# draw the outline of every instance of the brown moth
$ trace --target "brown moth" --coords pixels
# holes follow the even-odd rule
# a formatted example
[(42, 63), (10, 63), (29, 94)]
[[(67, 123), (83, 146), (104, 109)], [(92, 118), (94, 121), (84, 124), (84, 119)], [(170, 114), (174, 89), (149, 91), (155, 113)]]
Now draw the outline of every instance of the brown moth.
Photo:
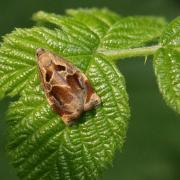
[(47, 98), (48, 102), (55, 112), (57, 112), (61, 117), (65, 124), (71, 124), (85, 111), (90, 110), (100, 104), (100, 97), (96, 94), (87, 78), (84, 73), (83, 73), (76, 67), (66, 60), (56, 55), (41, 48), (36, 50), (37, 61), (39, 72), (41, 82), (42, 86)]

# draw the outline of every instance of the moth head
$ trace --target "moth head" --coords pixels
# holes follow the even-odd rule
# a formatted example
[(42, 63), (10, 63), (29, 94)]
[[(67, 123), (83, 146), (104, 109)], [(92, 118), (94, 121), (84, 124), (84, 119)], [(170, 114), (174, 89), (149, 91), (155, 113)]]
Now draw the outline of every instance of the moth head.
[(36, 51), (36, 55), (38, 60), (38, 64), (42, 67), (46, 68), (44, 69), (50, 68), (52, 64), (52, 59), (51, 61), (52, 58), (50, 53), (46, 51), (42, 48), (38, 48)]
[(39, 57), (44, 53), (45, 53), (45, 50), (42, 48), (38, 48), (36, 51), (36, 56)]

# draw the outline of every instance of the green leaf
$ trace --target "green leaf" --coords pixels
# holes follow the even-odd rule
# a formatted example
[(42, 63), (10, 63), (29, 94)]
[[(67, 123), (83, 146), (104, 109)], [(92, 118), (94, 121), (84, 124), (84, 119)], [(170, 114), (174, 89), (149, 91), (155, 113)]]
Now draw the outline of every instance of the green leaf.
[(177, 18), (169, 25), (163, 34), (161, 40), (162, 48), (157, 51), (154, 58), (154, 67), (156, 76), (160, 91), (162, 94), (167, 104), (178, 113), (180, 113), (180, 18)]
[[(117, 59), (117, 56), (114, 56), (111, 52), (111, 50), (118, 50), (118, 52), (122, 52), (131, 49), (144, 46), (147, 44), (152, 43), (159, 38), (166, 24), (165, 20), (162, 18), (148, 16), (146, 17), (142, 16), (122, 18), (117, 16), (116, 14), (110, 14), (110, 12), (104, 9), (100, 12), (96, 13), (97, 9), (89, 10), (85, 10), (79, 9), (81, 10), (70, 10), (66, 12), (72, 16), (80, 23), (84, 23), (97, 37), (99, 42), (96, 48), (96, 52), (104, 55), (110, 59)], [(46, 25), (49, 24), (58, 25), (58, 21), (60, 21), (61, 16), (56, 15), (51, 13), (52, 17), (51, 20), (46, 12), (39, 12), (33, 16), (33, 19), (37, 21), (38, 23)]]
[(13, 160), (13, 164), (17, 168), (19, 176), (24, 179), (37, 179), (49, 172), (51, 176), (56, 175), (53, 172), (58, 169), (58, 177), (53, 179), (94, 179), (99, 173), (99, 171), (112, 161), (112, 158), (117, 146), (121, 147), (123, 143), (126, 131), (129, 111), (123, 78), (115, 67), (106, 60), (99, 56), (100, 57), (94, 57), (86, 72), (88, 76), (102, 100), (102, 105), (95, 110), (85, 113), (81, 118), (80, 123), (75, 126), (69, 127), (65, 126), (58, 116), (51, 111), (39, 85), (39, 81), (35, 79), (24, 91), (22, 96), (19, 101), (13, 104), (9, 112), (10, 137), (9, 152)]
[(120, 21), (113, 25), (106, 35), (105, 35), (101, 41), (99, 48), (102, 49), (124, 49), (137, 47), (141, 47), (148, 43), (157, 38), (161, 35), (162, 30), (164, 27), (165, 23), (164, 19), (160, 18), (150, 17), (126, 17), (128, 18), (124, 18)]
[[(108, 55), (108, 50), (104, 49), (103, 48), (107, 41), (111, 42), (105, 47), (114, 49), (114, 40), (109, 40), (105, 37), (113, 37), (118, 36), (115, 40), (118, 48), (123, 48), (138, 47), (155, 39), (160, 33), (164, 24), (164, 21), (150, 17), (125, 18), (121, 22), (121, 18), (114, 14), (106, 10), (98, 11), (96, 8), (91, 10), (69, 11), (68, 13), (74, 14), (75, 18), (63, 17), (58, 15), (45, 13), (46, 12), (39, 12), (32, 17), (39, 22), (44, 22), (44, 25), (48, 24), (54, 24), (56, 28), (36, 27), (29, 29), (17, 29), (12, 33), (4, 37), (4, 42), (2, 45), (0, 52), (0, 74), (1, 78), (0, 85), (0, 95), (4, 96), (5, 93), (11, 96), (17, 95), (28, 83), (31, 79), (36, 66), (34, 55), (35, 49), (39, 47), (44, 47), (62, 56), (73, 60), (76, 65), (83, 69), (88, 65), (88, 61), (84, 61), (84, 57), (90, 59), (94, 52), (99, 52), (110, 57), (113, 55)], [(152, 27), (152, 21), (154, 29), (150, 28), (152, 32), (148, 34), (144, 24), (148, 25)], [(86, 17), (84, 21), (79, 18), (78, 12), (82, 14), (81, 17)], [(123, 25), (118, 31), (117, 27), (122, 23)], [(98, 30), (100, 26), (101, 28), (100, 33)], [(126, 33), (127, 28), (130, 34)], [(147, 34), (143, 39), (143, 34)], [(85, 20), (89, 17), (89, 21)], [(88, 15), (91, 14), (93, 18)], [(121, 34), (125, 34), (122, 37)]]
[[(142, 46), (151, 41), (159, 37), (166, 23), (164, 19), (163, 18), (151, 17), (144, 17), (142, 16), (122, 18), (118, 17), (116, 14), (112, 14), (108, 20), (107, 22), (106, 18), (107, 14), (109, 11), (105, 9), (104, 8), (104, 13), (100, 15), (96, 13), (96, 9), (92, 10), (94, 11), (80, 10), (68, 10), (67, 13), (71, 15), (81, 22), (83, 22), (102, 38), (103, 39), (100, 39), (99, 49), (101, 50), (112, 49), (123, 49)], [(104, 33), (103, 30), (107, 30)]]
[[(21, 96), (19, 100), (12, 104), (8, 114), (9, 132), (9, 154), (20, 178), (23, 179), (51, 179), (84, 179), (95, 179), (104, 168), (111, 163), (115, 150), (123, 145), (127, 127), (127, 120), (129, 116), (128, 98), (126, 93), (124, 80), (122, 76), (115, 66), (99, 55), (95, 53), (97, 47), (99, 43), (99, 37), (85, 25), (69, 17), (63, 17), (56, 15), (46, 14), (41, 12), (40, 14), (56, 24), (57, 28), (36, 27), (29, 29), (17, 29), (12, 33), (6, 36), (0, 50), (0, 61), (1, 79), (0, 83), (2, 92), (12, 96), (19, 94)], [(49, 106), (42, 90), (39, 86), (40, 83), (37, 77), (37, 70), (35, 56), (35, 51), (38, 47), (42, 47), (54, 52), (68, 59), (74, 64), (84, 71), (93, 85), (96, 91), (101, 98), (102, 102), (100, 107), (84, 114), (77, 125), (70, 127), (65, 126), (60, 118), (53, 112)]]
[[(42, 12), (38, 12), (33, 17), (39, 26), (27, 29), (16, 29), (10, 34), (5, 36), (0, 49), (0, 94), (2, 97), (19, 95), (20, 99), (11, 105), (8, 113), (9, 133), (9, 154), (20, 178), (25, 179), (96, 179), (103, 169), (112, 161), (114, 154), (118, 147), (121, 148), (124, 142), (129, 114), (128, 97), (125, 88), (124, 78), (114, 64), (106, 57), (106, 53), (110, 50), (115, 48), (124, 49), (142, 46), (153, 41), (160, 36), (161, 31), (165, 24), (162, 20), (151, 17), (147, 17), (123, 18), (105, 9), (100, 10), (96, 9), (83, 10), (69, 10), (68, 13), (71, 17)], [(79, 123), (70, 127), (65, 126), (60, 118), (52, 110), (49, 106), (40, 86), (37, 70), (35, 55), (35, 50), (41, 47), (53, 52), (67, 59), (84, 72), (88, 77), (100, 98), (101, 96), (102, 104), (97, 109), (84, 113), (78, 121)], [(144, 24), (151, 26), (153, 21), (154, 26), (149, 32)], [(147, 30), (150, 34), (145, 36)], [(129, 34), (124, 32), (128, 29)]]
[(107, 9), (102, 9), (100, 12), (99, 10), (94, 8), (95, 9), (81, 9), (75, 10), (73, 9), (67, 10), (67, 14), (74, 17), (77, 20), (84, 23), (87, 26), (95, 33), (97, 34), (100, 39), (104, 37), (105, 36), (107, 32), (112, 26), (114, 24), (119, 20), (122, 18), (118, 15), (112, 12)]

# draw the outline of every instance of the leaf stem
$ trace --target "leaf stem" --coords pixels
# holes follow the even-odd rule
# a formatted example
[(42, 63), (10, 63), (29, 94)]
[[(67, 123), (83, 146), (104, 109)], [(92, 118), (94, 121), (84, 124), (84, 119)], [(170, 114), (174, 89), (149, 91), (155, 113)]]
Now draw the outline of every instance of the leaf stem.
[(124, 49), (111, 50), (103, 49), (98, 49), (97, 52), (102, 54), (108, 57), (108, 58), (115, 59), (127, 58), (132, 57), (145, 56), (152, 55), (160, 48), (162, 47), (159, 45), (153, 45), (155, 46), (143, 47), (138, 48)]

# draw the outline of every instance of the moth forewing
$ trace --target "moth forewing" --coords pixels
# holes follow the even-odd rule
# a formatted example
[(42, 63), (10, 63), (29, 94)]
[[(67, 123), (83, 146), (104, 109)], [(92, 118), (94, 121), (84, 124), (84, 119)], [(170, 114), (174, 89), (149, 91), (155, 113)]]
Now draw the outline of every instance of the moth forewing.
[(61, 117), (65, 124), (71, 124), (80, 117), (81, 114), (85, 111), (91, 110), (91, 109), (96, 107), (100, 102), (100, 98), (95, 92), (92, 86), (88, 80), (85, 74), (83, 73), (76, 67), (66, 60), (52, 53), (41, 48), (36, 50), (36, 54), (38, 66), (39, 74), (42, 86), (47, 98), (48, 102), (55, 112), (57, 112)]

